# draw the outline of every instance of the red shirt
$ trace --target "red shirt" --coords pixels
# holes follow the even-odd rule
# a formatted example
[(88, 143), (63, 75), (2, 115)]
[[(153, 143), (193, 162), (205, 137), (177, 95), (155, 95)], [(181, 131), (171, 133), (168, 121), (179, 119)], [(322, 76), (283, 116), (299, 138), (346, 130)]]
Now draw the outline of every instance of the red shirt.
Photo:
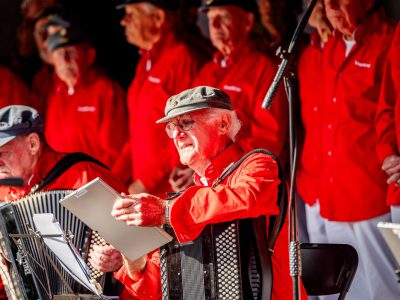
[[(194, 178), (196, 185), (189, 188), (172, 203), (170, 216), (171, 222), (179, 242), (186, 242), (191, 241), (198, 237), (206, 225), (234, 220), (242, 218), (255, 218), (262, 215), (276, 215), (279, 210), (276, 204), (279, 181), (277, 164), (271, 157), (264, 154), (254, 154), (246, 159), (240, 166), (219, 185), (214, 188), (202, 185), (198, 174)], [(292, 285), (289, 273), (288, 240), (287, 222), (285, 223), (275, 245), (272, 263), (274, 277), (272, 299), (276, 300), (280, 299), (285, 300), (290, 299), (292, 295)], [(218, 177), (229, 164), (236, 161), (243, 155), (243, 151), (237, 144), (233, 144), (216, 157), (206, 169), (205, 178), (210, 185)], [(159, 269), (157, 263), (148, 260), (144, 274), (135, 282), (141, 282), (141, 294), (137, 290), (135, 295), (151, 294), (155, 298), (159, 297), (156, 292), (160, 291)], [(126, 270), (122, 269), (119, 274), (119, 278), (126, 278)], [(146, 279), (158, 278), (157, 282), (145, 282)], [(306, 299), (306, 293), (302, 288), (302, 298)], [(123, 281), (131, 284), (136, 281)], [(151, 299), (147, 297), (138, 299)], [(144, 287), (148, 288), (147, 292)]]
[(252, 150), (256, 148), (265, 148), (282, 158), (286, 158), (283, 154), (284, 148), (287, 138), (288, 120), (287, 99), (283, 97), (282, 90), (279, 91), (270, 110), (265, 110), (260, 107), (276, 72), (276, 66), (266, 55), (256, 50), (252, 44), (248, 42), (237, 48), (229, 57), (225, 57), (220, 53), (214, 54), (214, 60), (209, 62), (202, 68), (195, 81), (195, 85), (206, 85), (215, 87), (224, 90), (230, 97), (234, 108), (243, 124), (241, 129), (237, 137), (239, 144), (246, 150)]
[[(397, 142), (400, 140), (400, 54), (400, 26), (398, 24), (394, 37), (387, 59), (382, 85), (376, 121), (376, 127), (378, 135), (378, 154), (381, 161), (390, 155), (399, 155), (400, 151), (400, 143)], [(400, 205), (400, 189), (395, 187), (395, 182), (389, 186), (388, 190), (387, 201), (389, 205)]]
[[(318, 106), (317, 117), (313, 116), (319, 122), (316, 126), (318, 141), (315, 145), (315, 150), (319, 157), (319, 199), (321, 215), (328, 220), (350, 222), (365, 220), (387, 213), (389, 209), (385, 204), (386, 190), (386, 176), (383, 172), (376, 151), (377, 139), (374, 118), (376, 113), (386, 55), (391, 42), (394, 29), (392, 25), (385, 20), (382, 12), (378, 11), (369, 16), (357, 30), (355, 36), (356, 44), (346, 58), (345, 53), (346, 47), (342, 35), (337, 32), (328, 41), (322, 53), (321, 66), (318, 74), (324, 74), (318, 78), (322, 88), (321, 93), (314, 96), (322, 98), (316, 102)], [(305, 140), (313, 136), (313, 128), (306, 132)]]
[[(45, 134), (49, 144), (58, 152), (85, 152), (107, 165), (113, 170), (119, 159), (125, 159), (125, 164), (129, 166), (129, 151), (125, 157), (121, 156), (121, 152), (128, 142), (128, 137), (126, 131), (128, 124), (125, 96), (121, 87), (116, 83), (94, 68), (77, 85), (73, 94), (68, 95), (68, 88), (65, 83), (58, 79), (55, 80), (53, 91), (49, 97), (45, 122)], [(116, 174), (125, 180), (129, 175), (129, 167), (122, 173)]]
[(16, 105), (14, 104), (23, 105), (30, 105), (30, 95), (28, 90), (24, 83), (15, 75), (9, 70), (1, 66), (0, 67), (0, 108), (10, 105)]
[(307, 138), (303, 140), (301, 151), (299, 155), (299, 161), (297, 175), (297, 189), (302, 198), (308, 205), (313, 205), (319, 196), (320, 154), (316, 146), (320, 143), (322, 115), (319, 111), (322, 107), (320, 102), (322, 98), (315, 95), (321, 95), (322, 91), (320, 81), (321, 76), (325, 76), (320, 71), (322, 60), (322, 46), (318, 39), (318, 33), (311, 35), (311, 44), (302, 52), (298, 65), (299, 89), (301, 104), (301, 119), (304, 132)]
[(168, 182), (168, 177), (173, 169), (179, 164), (178, 153), (165, 132), (165, 125), (155, 125), (156, 120), (164, 117), (165, 103), (169, 97), (190, 87), (191, 82), (199, 67), (200, 63), (197, 57), (184, 43), (177, 41), (172, 33), (168, 33), (155, 45), (151, 51), (141, 51), (142, 56), (136, 69), (136, 74), (128, 92), (128, 102), (130, 118), (130, 137), (133, 173), (133, 180), (139, 179), (150, 193), (162, 194), (163, 192), (172, 190)]
[[(72, 189), (76, 189), (89, 182), (97, 177), (101, 178), (111, 186), (118, 192), (126, 192), (123, 183), (118, 179), (109, 171), (98, 165), (91, 162), (79, 162), (71, 167), (56, 179), (43, 188), (42, 190)], [(49, 147), (45, 147), (38, 161), (33, 174), (26, 188), (20, 189), (5, 187), (0, 187), (0, 193), (2, 201), (14, 201), (28, 194), (31, 188), (36, 184), (43, 180), (44, 178), (58, 161), (66, 154), (62, 153), (58, 153), (54, 151)], [(6, 295), (4, 290), (0, 279), (0, 299)]]

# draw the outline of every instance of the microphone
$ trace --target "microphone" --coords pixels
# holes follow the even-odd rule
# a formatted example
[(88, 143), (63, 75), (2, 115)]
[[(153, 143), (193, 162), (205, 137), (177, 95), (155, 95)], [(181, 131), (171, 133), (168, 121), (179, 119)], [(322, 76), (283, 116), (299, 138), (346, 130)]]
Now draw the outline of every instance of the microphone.
[(284, 75), (289, 62), (289, 60), (284, 58), (279, 66), (279, 67), (272, 83), (269, 88), (265, 97), (262, 104), (262, 108), (265, 109), (269, 109), (276, 94), (278, 90), (280, 84)]
[[(308, 7), (306, 11), (303, 15), (301, 19), (296, 28), (287, 50), (279, 51), (278, 56), (279, 54), (282, 60), (280, 64), (274, 79), (263, 101), (262, 106), (263, 109), (269, 109), (276, 94), (278, 90), (280, 84), (284, 76), (286, 76), (287, 70), (290, 66), (294, 53), (294, 51), (298, 43), (298, 41), (307, 24), (309, 18), (316, 4), (317, 0), (311, 0)], [(293, 72), (289, 71), (289, 75)]]
[(0, 179), (0, 186), (8, 186), (19, 187), (23, 187), (24, 185), (24, 180), (22, 178), (14, 177), (10, 177), (12, 178), (8, 178)]

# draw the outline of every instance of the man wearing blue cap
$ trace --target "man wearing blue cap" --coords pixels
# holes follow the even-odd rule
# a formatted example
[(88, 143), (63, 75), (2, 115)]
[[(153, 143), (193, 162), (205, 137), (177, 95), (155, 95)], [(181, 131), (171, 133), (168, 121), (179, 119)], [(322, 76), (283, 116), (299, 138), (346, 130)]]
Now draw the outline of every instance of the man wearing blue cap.
[(170, 173), (180, 163), (176, 153), (166, 138), (162, 129), (154, 126), (154, 122), (163, 115), (162, 108), (165, 100), (170, 96), (190, 87), (191, 82), (199, 68), (200, 62), (195, 50), (191, 49), (177, 37), (174, 24), (174, 11), (177, 7), (177, 2), (172, 0), (126, 0), (123, 4), (117, 7), (125, 9), (125, 15), (120, 23), (124, 28), (127, 41), (140, 49), (141, 58), (136, 69), (135, 77), (130, 86), (128, 93), (128, 104), (130, 120), (129, 129), (133, 171), (133, 182), (130, 187), (130, 193), (137, 193), (147, 191), (160, 195), (172, 189), (167, 180)]

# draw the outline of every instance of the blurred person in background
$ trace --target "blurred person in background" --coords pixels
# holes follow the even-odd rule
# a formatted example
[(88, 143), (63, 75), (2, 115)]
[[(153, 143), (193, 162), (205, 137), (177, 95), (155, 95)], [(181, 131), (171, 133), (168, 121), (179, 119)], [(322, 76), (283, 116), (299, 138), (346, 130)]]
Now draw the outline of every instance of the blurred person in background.
[[(163, 108), (165, 101), (168, 97), (189, 87), (203, 62), (203, 56), (199, 54), (197, 50), (192, 48), (180, 38), (176, 30), (176, 19), (175, 12), (178, 7), (178, 2), (173, 0), (127, 0), (116, 8), (124, 9), (125, 14), (120, 23), (124, 28), (127, 41), (139, 48), (141, 57), (137, 66), (135, 76), (128, 90), (129, 130), (133, 171), (132, 175), (133, 181), (129, 189), (130, 193), (149, 192), (160, 195), (173, 189), (168, 182), (169, 175), (180, 163), (177, 155), (161, 127), (154, 126), (154, 122), (163, 115)], [(183, 181), (192, 183), (191, 179), (192, 171), (187, 174), (176, 174), (179, 179), (183, 176), (188, 179)]]
[[(125, 94), (119, 84), (111, 79), (95, 65), (96, 51), (90, 42), (90, 38), (78, 24), (72, 24), (48, 37), (48, 46), (51, 53), (51, 60), (54, 66), (57, 77), (54, 83), (47, 102), (45, 125), (45, 132), (48, 142), (55, 150), (65, 152), (84, 152), (94, 157), (106, 165), (124, 181), (128, 181), (130, 175), (129, 162), (129, 156), (122, 156), (121, 152), (128, 142), (128, 138), (124, 130), (128, 126)], [(62, 118), (65, 122), (59, 123)]]

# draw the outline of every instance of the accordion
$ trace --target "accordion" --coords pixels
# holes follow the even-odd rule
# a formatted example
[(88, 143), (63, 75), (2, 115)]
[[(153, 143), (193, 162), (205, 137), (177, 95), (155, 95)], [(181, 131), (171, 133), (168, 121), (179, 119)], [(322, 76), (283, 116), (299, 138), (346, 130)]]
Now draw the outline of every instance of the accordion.
[[(265, 266), (263, 259), (268, 256), (267, 249), (263, 247), (256, 232), (263, 226), (265, 227), (265, 218), (255, 219), (246, 219), (223, 223), (208, 225), (197, 239), (190, 243), (180, 244), (175, 239), (160, 249), (160, 257), (162, 300), (218, 300), (239, 300), (262, 299), (264, 282), (269, 279), (263, 277)], [(174, 237), (174, 232), (170, 226), (164, 226), (165, 230)]]
[[(72, 292), (85, 294), (87, 292), (63, 269), (58, 261), (41, 240), (32, 236), (32, 232), (34, 228), (33, 215), (40, 213), (52, 213), (59, 222), (64, 232), (72, 236), (71, 242), (86, 261), (91, 245), (95, 243), (99, 244), (104, 242), (96, 233), (91, 230), (58, 202), (73, 190), (53, 190), (34, 193), (11, 203), (6, 204), (0, 207), (0, 243), (2, 255), (1, 272), (1, 277), (7, 293), (8, 299), (75, 299), (66, 295)], [(93, 279), (99, 279), (103, 274), (91, 268), (90, 272)], [(19, 238), (10, 238), (9, 234), (16, 234)], [(90, 295), (79, 298), (86, 299), (92, 299)]]

